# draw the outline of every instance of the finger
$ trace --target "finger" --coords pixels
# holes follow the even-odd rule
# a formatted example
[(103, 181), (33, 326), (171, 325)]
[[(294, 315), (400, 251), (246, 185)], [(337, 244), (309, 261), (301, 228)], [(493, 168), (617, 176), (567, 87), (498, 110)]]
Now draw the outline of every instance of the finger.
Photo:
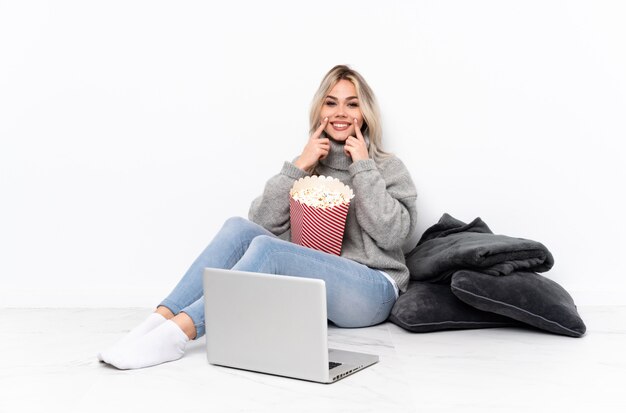
[(320, 124), (320, 125), (315, 132), (311, 135), (311, 139), (317, 139), (322, 133), (326, 127), (328, 123), (328, 117), (325, 117)]
[(316, 147), (325, 150), (329, 150), (330, 148), (330, 143), (328, 142), (321, 142), (317, 143), (316, 141)]
[(351, 156), (351, 153), (354, 148), (352, 144), (347, 140), (344, 146), (344, 153), (349, 156)]
[(328, 150), (330, 147), (330, 143), (328, 142), (319, 142), (317, 145), (318, 148), (320, 148)]
[(355, 132), (358, 139), (364, 141), (364, 138), (361, 132), (360, 127), (360, 126), (357, 119), (355, 118), (353, 121), (353, 123), (355, 127)]

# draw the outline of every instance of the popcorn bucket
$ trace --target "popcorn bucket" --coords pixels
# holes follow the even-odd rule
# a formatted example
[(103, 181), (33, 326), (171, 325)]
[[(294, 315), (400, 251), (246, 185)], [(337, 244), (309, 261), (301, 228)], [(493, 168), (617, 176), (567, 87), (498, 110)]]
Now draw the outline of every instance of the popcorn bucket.
[(345, 225), (351, 199), (354, 197), (353, 191), (347, 186), (335, 178), (323, 176), (313, 176), (300, 179), (295, 183), (290, 192), (290, 207), (291, 241), (295, 243), (306, 247), (340, 256)]

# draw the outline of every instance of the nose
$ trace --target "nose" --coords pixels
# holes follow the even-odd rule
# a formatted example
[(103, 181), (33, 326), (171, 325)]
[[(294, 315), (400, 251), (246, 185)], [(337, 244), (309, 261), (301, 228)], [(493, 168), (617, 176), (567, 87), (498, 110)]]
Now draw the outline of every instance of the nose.
[(345, 113), (345, 111), (343, 105), (337, 105), (337, 108), (336, 117), (339, 117), (344, 118), (348, 116)]

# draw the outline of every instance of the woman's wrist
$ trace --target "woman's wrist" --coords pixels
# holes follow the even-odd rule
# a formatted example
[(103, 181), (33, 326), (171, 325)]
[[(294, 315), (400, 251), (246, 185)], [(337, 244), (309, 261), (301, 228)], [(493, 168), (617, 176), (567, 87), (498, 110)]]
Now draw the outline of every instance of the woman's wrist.
[(305, 171), (310, 168), (310, 165), (306, 165), (302, 160), (300, 156), (299, 158), (294, 161), (293, 164), (300, 169), (304, 171)]

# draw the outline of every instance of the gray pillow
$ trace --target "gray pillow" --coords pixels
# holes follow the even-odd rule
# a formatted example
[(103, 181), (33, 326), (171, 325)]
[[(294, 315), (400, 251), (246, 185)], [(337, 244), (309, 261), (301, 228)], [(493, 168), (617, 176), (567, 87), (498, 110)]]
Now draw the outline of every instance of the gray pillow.
[(578, 312), (573, 300), (566, 290), (554, 281), (533, 272), (515, 272), (504, 276), (496, 277), (478, 272), (467, 270), (460, 270), (452, 275), (451, 288), (454, 295), (466, 303), (478, 309), (502, 315), (549, 332), (574, 337), (581, 337), (586, 332), (586, 327)]
[(453, 295), (449, 285), (436, 284), (424, 282), (411, 282), (406, 292), (399, 297), (391, 311), (389, 321), (409, 331), (420, 333), (454, 329), (470, 329), (511, 326), (519, 324), (513, 320), (491, 313), (478, 310), (464, 303)]

